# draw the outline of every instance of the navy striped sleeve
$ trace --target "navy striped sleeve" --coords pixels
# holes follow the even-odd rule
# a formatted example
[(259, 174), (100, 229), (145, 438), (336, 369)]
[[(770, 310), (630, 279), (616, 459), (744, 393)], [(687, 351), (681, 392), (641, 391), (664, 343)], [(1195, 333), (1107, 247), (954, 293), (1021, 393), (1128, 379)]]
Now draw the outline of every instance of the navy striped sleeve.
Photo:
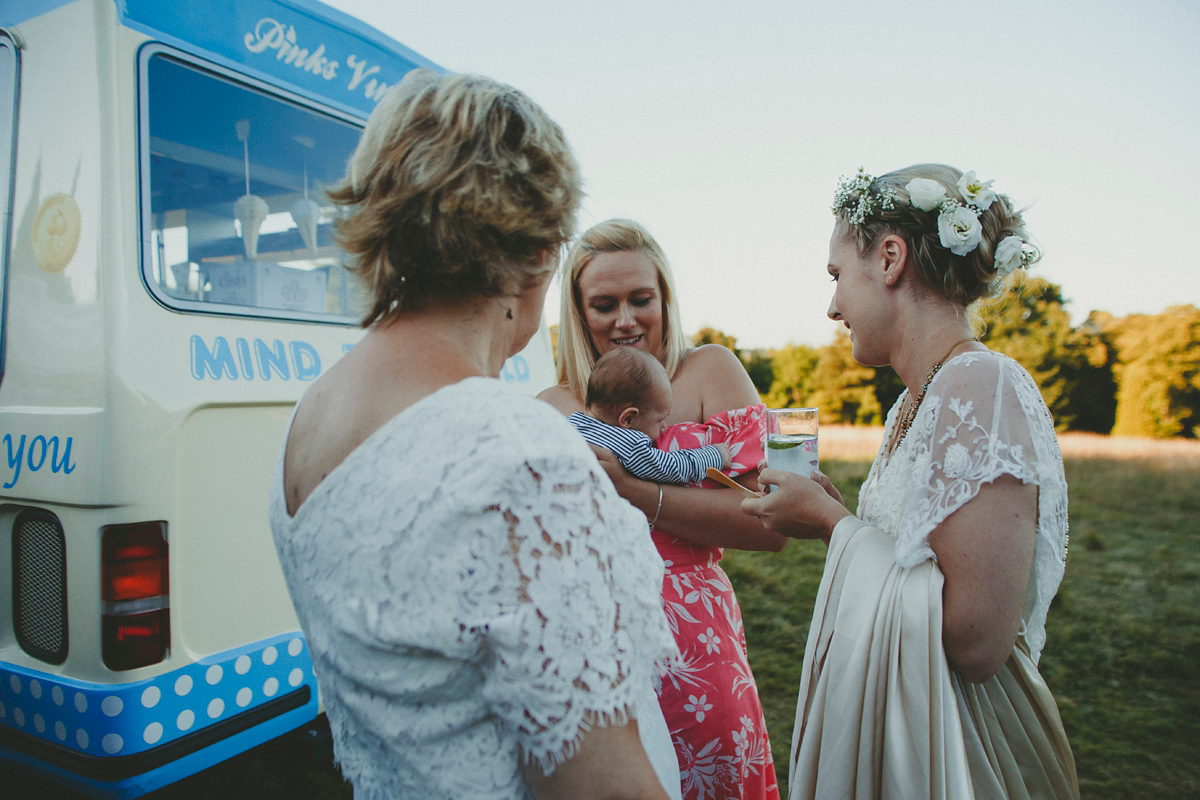
[(724, 462), (722, 454), (717, 447), (710, 445), (695, 449), (668, 452), (657, 449), (649, 437), (641, 432), (609, 425), (580, 412), (568, 415), (568, 419), (590, 444), (609, 449), (630, 473), (644, 480), (673, 483), (695, 483), (703, 478), (708, 467), (722, 468)]

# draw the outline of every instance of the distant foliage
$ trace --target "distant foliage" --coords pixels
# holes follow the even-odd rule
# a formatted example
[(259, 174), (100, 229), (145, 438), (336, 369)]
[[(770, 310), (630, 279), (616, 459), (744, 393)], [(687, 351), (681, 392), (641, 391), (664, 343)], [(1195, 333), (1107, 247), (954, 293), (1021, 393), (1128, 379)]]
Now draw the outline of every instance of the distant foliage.
[(712, 327), (707, 326), (702, 328), (693, 335), (692, 340), (694, 346), (700, 346), (706, 344), (718, 344), (723, 346), (732, 351), (735, 355), (739, 355), (736, 338)]
[(773, 358), (761, 350), (756, 350), (747, 352), (743, 351), (740, 355), (742, 361), (756, 389), (761, 396), (769, 391), (775, 380), (775, 368)]
[(1193, 305), (1171, 307), (1156, 315), (1133, 315), (1118, 320), (1107, 315), (1096, 320), (1102, 334), (1116, 351), (1119, 385), (1114, 434), (1163, 438), (1181, 436), (1191, 438), (1200, 438), (1200, 309)]
[[(1060, 287), (1039, 277), (1026, 276), (1003, 298), (977, 310), (985, 327), (981, 339), (987, 346), (1016, 360), (1032, 375), (1053, 415), (1056, 429), (1155, 438), (1200, 438), (1200, 309), (1193, 305), (1171, 307), (1159, 314), (1117, 318), (1105, 312), (1093, 312), (1083, 324), (1073, 329)], [(816, 406), (824, 423), (880, 424), (905, 387), (891, 367), (873, 368), (860, 365), (852, 359), (852, 343), (846, 331), (839, 329), (832, 343), (819, 348), (793, 344), (774, 351), (739, 352), (734, 337), (713, 328), (704, 328), (693, 337), (696, 344), (719, 343), (740, 356), (765, 403), (771, 407)]]
[(1116, 388), (1111, 353), (1098, 332), (1086, 328), (1072, 329), (1060, 287), (1038, 277), (1027, 277), (1015, 286), (1015, 290), (980, 310), (987, 329), (980, 339), (992, 349), (1010, 356), (1028, 370), (1040, 388), (1058, 430), (1079, 430), (1106, 433), (1113, 427)]
[(772, 358), (764, 352), (759, 350), (745, 352), (738, 348), (736, 338), (712, 327), (706, 326), (695, 333), (692, 338), (693, 345), (697, 347), (706, 344), (718, 344), (730, 350), (741, 360), (758, 392), (762, 395), (768, 391), (774, 379), (773, 362)]
[(774, 380), (764, 397), (764, 403), (773, 408), (805, 406), (817, 407), (823, 423), (881, 424), (883, 417), (904, 389), (903, 383), (890, 367), (878, 369), (860, 365), (852, 359), (852, 343), (845, 331), (839, 330), (831, 344), (821, 348), (815, 348), (804, 345), (789, 345), (773, 353)]
[(764, 393), (764, 402), (771, 408), (803, 407), (808, 404), (811, 393), (811, 377), (819, 360), (818, 349), (804, 345), (789, 345), (775, 352), (773, 360), (772, 381)]
[(845, 330), (839, 329), (833, 343), (820, 349), (818, 363), (811, 377), (811, 395), (806, 405), (818, 407), (820, 419), (830, 422), (845, 422), (855, 424), (875, 425), (882, 423), (884, 410), (875, 392), (876, 369), (858, 364), (852, 357), (853, 344)]

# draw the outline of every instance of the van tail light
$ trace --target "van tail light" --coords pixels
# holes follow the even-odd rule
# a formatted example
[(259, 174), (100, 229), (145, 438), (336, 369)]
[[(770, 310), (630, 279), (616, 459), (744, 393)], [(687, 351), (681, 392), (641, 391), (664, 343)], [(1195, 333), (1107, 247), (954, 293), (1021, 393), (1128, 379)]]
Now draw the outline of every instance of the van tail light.
[(170, 641), (168, 549), (166, 521), (104, 526), (101, 530), (102, 659), (110, 670), (126, 670), (161, 662), (166, 656)]

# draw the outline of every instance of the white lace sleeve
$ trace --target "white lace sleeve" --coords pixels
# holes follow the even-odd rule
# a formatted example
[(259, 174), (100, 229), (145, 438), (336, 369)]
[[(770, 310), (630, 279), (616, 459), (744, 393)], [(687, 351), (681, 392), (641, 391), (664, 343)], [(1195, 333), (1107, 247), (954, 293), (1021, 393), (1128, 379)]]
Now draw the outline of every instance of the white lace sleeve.
[(488, 527), (498, 527), (509, 551), (500, 558), (510, 566), (516, 601), (497, 617), (484, 623), (492, 660), (485, 667), (484, 696), (505, 725), (513, 730), (526, 757), (548, 771), (572, 754), (589, 725), (625, 724), (661, 662), (677, 652), (662, 611), (659, 590), (663, 566), (653, 549), (642, 515), (618, 497), (597, 465), (577, 457), (567, 456), (535, 463), (498, 478), (497, 503), (488, 509)]
[(978, 494), (980, 487), (1006, 474), (1038, 487), (1038, 525), (1034, 567), (1026, 610), (1026, 637), (1035, 661), (1045, 641), (1044, 626), (1046, 612), (1063, 576), (1067, 535), (1067, 495), (1062, 463), (1050, 415), (1032, 378), (1017, 362), (995, 353), (967, 353), (950, 360), (933, 381), (912, 428), (897, 457), (903, 456), (912, 468), (896, 515), (897, 561), (906, 568), (934, 556), (928, 544), (929, 533), (948, 516)]
[[(418, 797), (433, 800), (516, 800), (528, 797), (521, 760), (550, 769), (574, 752), (587, 726), (625, 722), (637, 708), (653, 710), (656, 662), (677, 652), (661, 604), (662, 563), (648, 534), (645, 516), (619, 497), (589, 448), (557, 411), (492, 379), (471, 378), (441, 389), (406, 409), (379, 428), (320, 483), (291, 518), (286, 514), (281, 456), (272, 486), (271, 523), (285, 577), (306, 637), (333, 736), (336, 757), (360, 800)], [(659, 744), (674, 758), (662, 714)]]

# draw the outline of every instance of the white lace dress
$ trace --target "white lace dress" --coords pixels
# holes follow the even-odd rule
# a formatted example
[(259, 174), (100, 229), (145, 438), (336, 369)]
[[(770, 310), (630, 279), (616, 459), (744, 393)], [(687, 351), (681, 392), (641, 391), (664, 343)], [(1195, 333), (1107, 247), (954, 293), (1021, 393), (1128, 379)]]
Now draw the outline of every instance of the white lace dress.
[[(839, 523), (831, 540), (808, 640), (794, 732), (789, 785), (789, 797), (1078, 798), (1074, 761), (1053, 699), (1035, 667), (1045, 641), (1045, 614), (1063, 576), (1067, 536), (1067, 488), (1051, 417), (1032, 378), (1016, 361), (992, 352), (967, 352), (950, 359), (933, 379), (910, 431), (889, 458), (886, 448), (907, 395), (902, 395), (888, 415), (883, 445), (860, 492), (858, 514)], [(997, 675), (977, 685), (964, 681), (950, 669), (941, 643), (942, 577), (927, 539), (936, 526), (1003, 474), (1038, 487), (1038, 519), (1034, 557), (1019, 637), (1009, 659)]]
[(662, 563), (648, 537), (645, 517), (619, 497), (582, 440), (552, 407), (514, 392), (497, 381), (477, 377), (444, 388), (406, 409), (375, 432), (324, 479), (291, 518), (285, 509), (281, 453), (269, 498), (271, 525), (287, 583), (309, 645), (340, 763), (358, 798), (504, 799), (529, 797), (519, 766), (523, 756), (549, 770), (571, 755), (589, 724), (621, 724), (635, 716), (647, 751), (670, 797), (679, 797), (679, 767), (652, 688), (658, 665), (678, 653), (661, 608)]
[[(1052, 419), (1035, 382), (1017, 362), (996, 352), (967, 352), (950, 359), (933, 379), (911, 429), (889, 460), (886, 455), (887, 441), (906, 395), (901, 396), (888, 416), (884, 443), (860, 492), (858, 517), (896, 537), (896, 559), (901, 567), (911, 567), (935, 556), (927, 541), (934, 528), (978, 493), (980, 487), (1006, 474), (1038, 488), (1038, 521), (1033, 570), (1025, 601), (1023, 634), (1035, 665), (1045, 642), (1045, 618), (1063, 576), (1067, 542), (1067, 486)], [(947, 393), (948, 383), (962, 388)]]

